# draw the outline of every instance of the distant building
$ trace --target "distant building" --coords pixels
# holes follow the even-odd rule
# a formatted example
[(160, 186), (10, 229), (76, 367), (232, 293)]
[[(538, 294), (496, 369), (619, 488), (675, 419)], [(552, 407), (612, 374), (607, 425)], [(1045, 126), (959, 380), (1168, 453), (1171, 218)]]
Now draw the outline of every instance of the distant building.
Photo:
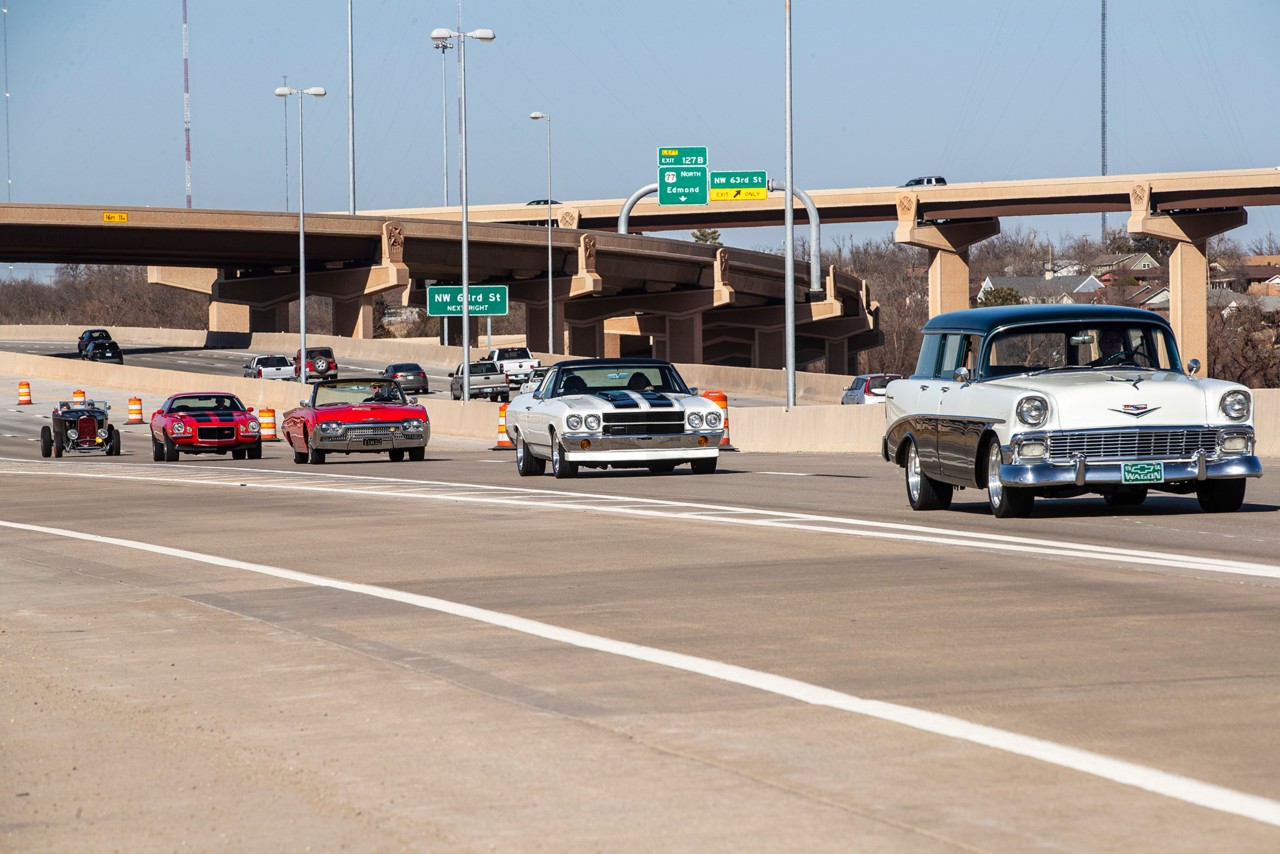
[(1034, 276), (987, 277), (976, 292), (975, 299), (979, 299), (987, 292), (996, 288), (1008, 288), (1018, 292), (1022, 297), (1022, 303), (1059, 303), (1090, 302), (1089, 295), (1103, 287), (1102, 282), (1093, 275), (1087, 276), (1059, 276), (1051, 278)]
[(1106, 254), (1098, 256), (1090, 263), (1090, 272), (1097, 277), (1108, 272), (1115, 272), (1123, 274), (1130, 273), (1134, 271), (1158, 269), (1160, 265), (1148, 252), (1121, 254)]

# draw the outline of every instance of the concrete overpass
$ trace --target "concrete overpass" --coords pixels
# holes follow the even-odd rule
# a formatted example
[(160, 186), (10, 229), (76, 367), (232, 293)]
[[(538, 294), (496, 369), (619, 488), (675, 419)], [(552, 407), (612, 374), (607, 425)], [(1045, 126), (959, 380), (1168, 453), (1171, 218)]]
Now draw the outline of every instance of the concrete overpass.
[[(645, 351), (672, 361), (760, 367), (783, 367), (784, 259), (776, 255), (656, 238), (557, 228), (551, 235), (555, 327), (564, 337), (553, 350), (586, 356)], [(208, 294), (210, 331), (272, 332), (288, 329), (289, 307), (298, 297), (298, 219), (296, 214), (172, 209), (0, 204), (0, 258), (29, 262), (149, 265), (149, 281)], [(460, 223), (455, 222), (309, 213), (306, 220), (308, 293), (332, 297), (336, 333), (371, 338), (373, 299), (380, 294), (409, 292), (410, 302), (423, 298), (422, 283), (460, 276)], [(796, 275), (797, 349), (809, 359), (825, 356), (829, 373), (853, 373), (857, 351), (880, 345), (874, 305), (864, 282), (833, 269), (811, 290), (807, 268)], [(546, 227), (474, 223), (470, 229), (470, 272), (472, 283), (507, 283), (511, 299), (526, 304), (530, 347), (549, 352), (546, 326), (548, 237)]]
[[(1175, 243), (1170, 262), (1171, 317), (1185, 356), (1205, 360), (1207, 345), (1205, 292), (1208, 280), (1207, 239), (1247, 223), (1246, 206), (1280, 204), (1280, 166), (1252, 169), (966, 183), (911, 188), (807, 189), (823, 223), (894, 222), (896, 241), (929, 250), (930, 315), (969, 307), (969, 250), (975, 243), (1000, 233), (1000, 217), (1113, 212), (1128, 212), (1128, 230), (1132, 235), (1153, 237)], [(628, 216), (631, 232), (782, 225), (784, 196), (779, 192), (766, 200), (716, 203), (698, 207), (661, 206), (650, 198), (639, 203)], [(565, 202), (553, 210), (561, 225), (566, 227), (615, 230), (624, 199)], [(519, 205), (470, 206), (470, 220), (478, 222), (528, 221), (546, 210)], [(393, 212), (400, 216), (459, 217), (458, 208), (421, 208)], [(796, 205), (798, 220), (806, 221), (805, 208)]]

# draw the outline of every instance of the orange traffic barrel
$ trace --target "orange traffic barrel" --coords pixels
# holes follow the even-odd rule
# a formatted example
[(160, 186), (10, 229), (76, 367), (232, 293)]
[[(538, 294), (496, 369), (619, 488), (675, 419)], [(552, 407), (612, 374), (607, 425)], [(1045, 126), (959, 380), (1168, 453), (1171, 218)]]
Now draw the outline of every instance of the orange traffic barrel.
[(722, 426), (724, 431), (720, 445), (720, 450), (725, 451), (737, 451), (730, 443), (730, 433), (727, 396), (721, 391), (712, 390), (703, 392), (701, 396), (710, 400), (717, 404), (722, 409), (723, 422)]
[(260, 425), (260, 433), (262, 441), (277, 441), (276, 419), (275, 410), (268, 408), (259, 409), (258, 418)]
[(29, 381), (20, 381), (18, 387), (18, 405), (32, 405), (32, 400)]
[(136, 397), (131, 397), (128, 401), (128, 415), (126, 424), (143, 424), (142, 402), (140, 398)]
[(86, 391), (77, 389), (73, 393), (73, 403), (78, 405), (86, 403)]
[(514, 445), (508, 437), (506, 427), (506, 414), (509, 404), (504, 402), (500, 404), (497, 432), (497, 441), (495, 446), (490, 450), (514, 449)]

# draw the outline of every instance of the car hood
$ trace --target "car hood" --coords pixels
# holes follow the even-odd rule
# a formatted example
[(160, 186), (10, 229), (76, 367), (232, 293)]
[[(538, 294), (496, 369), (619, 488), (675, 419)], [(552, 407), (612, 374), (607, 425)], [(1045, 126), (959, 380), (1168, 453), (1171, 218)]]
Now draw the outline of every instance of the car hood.
[(1246, 387), (1227, 381), (1191, 377), (1177, 372), (1122, 369), (1094, 370), (1035, 374), (991, 380), (983, 385), (1013, 389), (1048, 396), (1051, 406), (1049, 429), (1084, 429), (1114, 426), (1176, 426), (1230, 423), (1218, 408), (1222, 396), (1231, 390), (1249, 391)]
[(317, 420), (338, 420), (348, 423), (381, 422), (414, 418), (427, 419), (425, 408), (420, 405), (403, 404), (361, 403), (359, 404), (338, 404), (321, 406), (315, 410)]

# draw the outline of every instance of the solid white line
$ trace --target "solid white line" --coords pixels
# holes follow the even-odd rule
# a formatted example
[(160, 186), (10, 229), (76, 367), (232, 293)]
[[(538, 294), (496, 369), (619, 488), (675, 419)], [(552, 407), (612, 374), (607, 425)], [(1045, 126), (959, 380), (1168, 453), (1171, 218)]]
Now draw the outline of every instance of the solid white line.
[(813, 473), (797, 472), (764, 471), (763, 471), (757, 473), (757, 474), (781, 476), (796, 476), (800, 477), (807, 476), (813, 476)]
[(809, 704), (842, 710), (1051, 764), (1202, 807), (1280, 827), (1280, 802), (1096, 753), (936, 713), (892, 703), (866, 699), (794, 679), (708, 659), (602, 637), (517, 616), (381, 586), (357, 583), (137, 541), (2, 520), (1, 527), (132, 549), (402, 603), (581, 648), (641, 661), (767, 692)]
[[(376, 483), (384, 488), (406, 485), (449, 491), (400, 493), (362, 491), (366, 494), (529, 508), (561, 509), (585, 512), (618, 513), (656, 519), (697, 519), (727, 524), (789, 529), (958, 547), (1075, 558), (1111, 563), (1235, 574), (1280, 581), (1280, 566), (1207, 557), (971, 531), (960, 531), (916, 525), (785, 511), (759, 510), (732, 506), (529, 488), (470, 484), (402, 478), (386, 478), (300, 470), (292, 474), (311, 483), (281, 485), (274, 481), (253, 482), (257, 470), (231, 467), (225, 469), (169, 464), (119, 464), (93, 470), (61, 469), (54, 464), (0, 458), (2, 462), (20, 462), (25, 468), (0, 471), (9, 474), (30, 474), (32, 466), (39, 466), (41, 476), (52, 476), (227, 485), (227, 481), (213, 478), (234, 478), (236, 486), (263, 488), (310, 492), (325, 492)], [(136, 475), (115, 473), (127, 466), (126, 471), (141, 471)], [(761, 518), (733, 518), (741, 513)], [(280, 472), (272, 471), (261, 474), (279, 476)], [(200, 473), (194, 480), (187, 471)]]

